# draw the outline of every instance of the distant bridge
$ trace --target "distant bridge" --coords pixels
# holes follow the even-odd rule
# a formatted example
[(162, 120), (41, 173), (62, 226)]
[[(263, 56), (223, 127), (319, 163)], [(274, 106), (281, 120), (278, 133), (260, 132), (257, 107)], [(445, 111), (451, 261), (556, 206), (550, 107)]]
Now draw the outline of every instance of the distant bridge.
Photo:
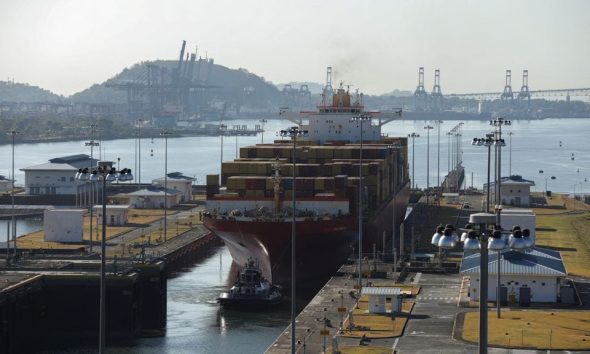
[[(571, 89), (561, 89), (539, 90), (532, 90), (528, 91), (531, 97), (532, 98), (551, 97), (555, 97), (562, 96), (571, 97), (590, 96), (590, 88), (573, 88)], [(454, 93), (445, 95), (448, 97), (469, 98), (474, 99), (489, 100), (500, 99), (504, 92), (498, 92), (470, 93), (466, 93), (456, 94)], [(515, 92), (516, 94), (519, 92)]]

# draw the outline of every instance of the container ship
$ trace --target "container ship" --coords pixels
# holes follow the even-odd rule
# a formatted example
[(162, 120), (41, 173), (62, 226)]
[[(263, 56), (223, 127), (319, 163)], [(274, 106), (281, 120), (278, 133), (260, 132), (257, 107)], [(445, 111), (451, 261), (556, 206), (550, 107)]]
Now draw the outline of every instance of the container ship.
[(396, 113), (365, 111), (362, 102), (362, 94), (352, 94), (340, 85), (328, 102), (326, 89), (323, 101), (316, 111), (304, 112), (288, 117), (300, 129), (307, 132), (307, 136), (275, 141), (269, 144), (241, 147), (240, 158), (222, 163), (221, 175), (207, 175), (206, 211), (203, 221), (204, 225), (224, 241), (237, 265), (246, 264), (249, 258), (259, 262), (263, 275), (273, 283), (288, 287), (290, 280), (292, 219), (295, 212), (297, 282), (335, 273), (357, 246), (358, 234), (359, 198), (362, 194), (363, 249), (372, 251), (374, 244), (379, 252), (391, 238), (395, 226), (397, 231), (404, 218), (409, 197), (409, 182), (406, 137), (390, 137), (381, 135), (381, 127), (396, 118)]

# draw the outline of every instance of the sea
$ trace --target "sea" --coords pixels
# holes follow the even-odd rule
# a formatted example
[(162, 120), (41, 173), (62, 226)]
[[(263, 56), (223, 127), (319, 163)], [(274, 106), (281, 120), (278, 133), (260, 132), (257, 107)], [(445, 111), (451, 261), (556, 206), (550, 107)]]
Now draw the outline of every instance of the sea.
[[(262, 353), (289, 324), (289, 308), (280, 308), (271, 313), (244, 313), (220, 309), (215, 300), (219, 293), (230, 285), (235, 274), (231, 269), (231, 257), (224, 246), (215, 248), (197, 263), (172, 277), (168, 284), (168, 320), (165, 337), (145, 338), (131, 344), (109, 347), (109, 353)], [(555, 193), (588, 194), (590, 186), (587, 181), (590, 176), (590, 119), (567, 119), (516, 120), (502, 128), (506, 143), (501, 152), (501, 169), (503, 177), (512, 174), (534, 182), (533, 191), (549, 190)], [(125, 139), (101, 141), (101, 147), (94, 150), (94, 157), (119, 163), (119, 168), (131, 168), (138, 182), (147, 183), (164, 175), (166, 159), (169, 172), (177, 171), (196, 178), (196, 184), (204, 184), (207, 174), (219, 173), (221, 160), (231, 160), (239, 155), (239, 147), (278, 139), (277, 132), (293, 125), (289, 120), (268, 120), (265, 126), (265, 133), (254, 136), (225, 136), (222, 142), (220, 137), (177, 137), (168, 139), (167, 155), (163, 138)], [(457, 140), (446, 134), (459, 125), (460, 121), (445, 121), (441, 123), (426, 121), (396, 120), (384, 125), (382, 132), (391, 136), (405, 136), (415, 132), (421, 136), (409, 142), (409, 171), (414, 170), (416, 186), (422, 188), (442, 183), (453, 158)], [(482, 188), (487, 179), (487, 147), (470, 145), (473, 139), (483, 137), (495, 129), (486, 121), (470, 121), (461, 124), (459, 160), (463, 162), (466, 173), (466, 185)], [(54, 157), (91, 152), (82, 141), (18, 144), (18, 135), (14, 153), (16, 186), (24, 184), (23, 168), (44, 163)], [(10, 145), (1, 145), (0, 157), (4, 163), (0, 167), (0, 174), (10, 178), (12, 151)], [(34, 231), (42, 227), (41, 220), (20, 220), (18, 230)], [(227, 126), (248, 125), (251, 129), (257, 121), (223, 121)], [(6, 221), (0, 221), (0, 241), (6, 238)], [(425, 129), (429, 124), (434, 129)], [(492, 151), (492, 173), (494, 168)]]

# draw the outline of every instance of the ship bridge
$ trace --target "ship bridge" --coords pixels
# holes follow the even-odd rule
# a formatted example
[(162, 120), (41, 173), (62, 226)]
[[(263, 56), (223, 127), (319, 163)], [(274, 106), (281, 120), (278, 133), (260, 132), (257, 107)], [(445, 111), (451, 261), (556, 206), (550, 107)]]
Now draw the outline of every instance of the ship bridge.
[(356, 95), (356, 99), (352, 103), (352, 97), (348, 91), (340, 87), (334, 94), (330, 105), (325, 104), (318, 107), (318, 112), (305, 112), (307, 122), (301, 125), (302, 129), (308, 130), (308, 138), (311, 140), (318, 140), (322, 144), (329, 141), (358, 142), (361, 140), (361, 125), (362, 127), (362, 137), (363, 141), (375, 141), (381, 139), (381, 123), (375, 118), (380, 112), (365, 112), (358, 95)]

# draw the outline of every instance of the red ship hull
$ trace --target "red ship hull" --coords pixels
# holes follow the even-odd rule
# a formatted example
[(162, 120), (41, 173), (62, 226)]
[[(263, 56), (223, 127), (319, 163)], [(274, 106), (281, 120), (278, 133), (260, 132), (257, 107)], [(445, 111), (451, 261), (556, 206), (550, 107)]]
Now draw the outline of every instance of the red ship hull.
[[(235, 262), (239, 265), (245, 264), (250, 257), (258, 260), (263, 275), (273, 283), (288, 286), (291, 278), (291, 235), (292, 223), (288, 218), (283, 221), (273, 221), (239, 220), (228, 218), (205, 217), (203, 222), (206, 227), (223, 239)], [(296, 240), (297, 276), (298, 282), (323, 276), (332, 273), (345, 261), (347, 256), (351, 251), (350, 247), (356, 235), (356, 219), (352, 217), (327, 220), (297, 220), (296, 225)]]
[[(259, 261), (263, 275), (273, 283), (289, 287), (291, 276), (291, 219), (276, 221), (239, 218), (206, 216), (202, 222), (210, 230), (224, 240), (235, 262), (240, 266), (245, 264), (250, 257)], [(353, 252), (353, 246), (358, 242), (358, 219), (353, 216), (326, 220), (299, 219), (296, 223), (297, 282), (305, 281), (333, 275)], [(383, 235), (390, 240), (394, 223), (394, 214), (396, 229), (403, 222), (409, 197), (409, 188), (406, 184), (399, 192), (377, 210), (372, 212), (372, 216), (363, 227), (363, 254), (371, 253), (373, 244), (377, 245), (377, 250), (382, 251)], [(399, 250), (399, 231), (394, 242)], [(388, 254), (392, 250), (385, 250)]]

